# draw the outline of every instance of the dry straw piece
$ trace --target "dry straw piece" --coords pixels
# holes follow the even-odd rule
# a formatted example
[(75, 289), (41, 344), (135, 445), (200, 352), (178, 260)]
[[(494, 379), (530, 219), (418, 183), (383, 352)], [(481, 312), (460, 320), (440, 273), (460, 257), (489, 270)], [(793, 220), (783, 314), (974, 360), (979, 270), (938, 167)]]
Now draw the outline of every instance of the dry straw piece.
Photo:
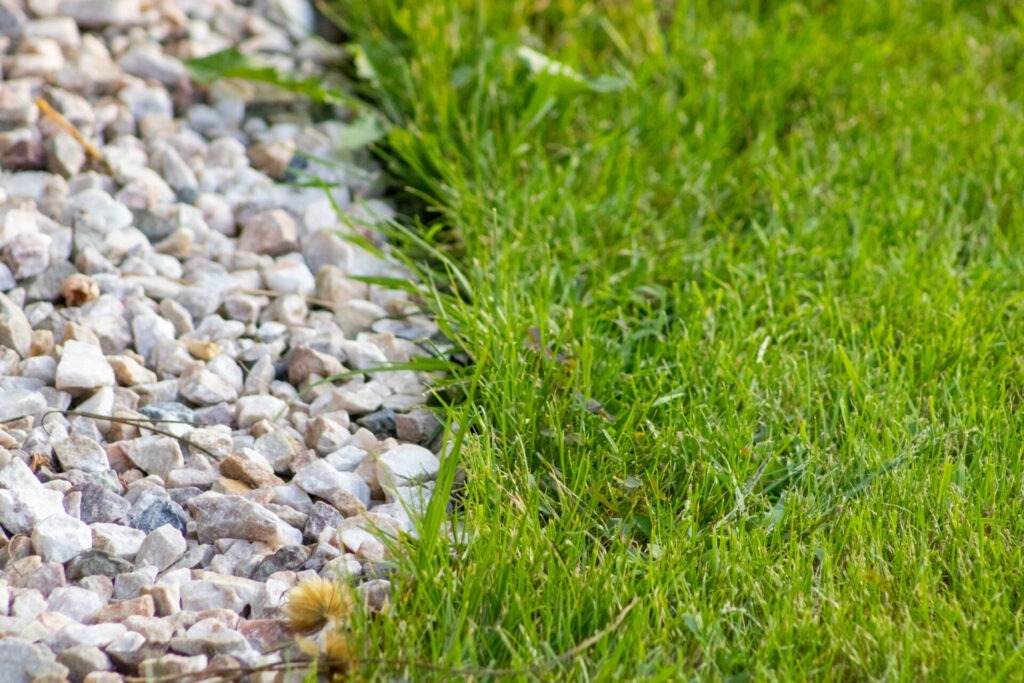
[(348, 587), (337, 581), (323, 578), (316, 578), (300, 583), (289, 591), (287, 604), (284, 608), (284, 615), (291, 629), (297, 633), (308, 633), (319, 630), (331, 622), (343, 622), (352, 615), (353, 601)]

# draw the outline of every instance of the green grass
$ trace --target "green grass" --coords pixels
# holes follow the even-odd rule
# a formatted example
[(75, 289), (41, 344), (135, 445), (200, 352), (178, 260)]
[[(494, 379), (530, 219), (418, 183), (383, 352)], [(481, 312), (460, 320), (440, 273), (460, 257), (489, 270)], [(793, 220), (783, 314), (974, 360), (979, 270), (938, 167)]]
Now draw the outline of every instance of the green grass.
[[(1011, 2), (678, 2), (456, 0), (348, 2), (337, 7), (373, 74), (365, 93), (394, 126), (382, 147), (396, 178), (423, 202), (425, 213), (407, 218), (457, 265), (467, 282), (434, 304), (475, 361), (452, 416), (462, 425), (459, 457), (469, 474), (462, 511), (463, 543), (448, 545), (429, 533), (442, 521), (435, 507), (422, 541), (410, 545), (390, 616), (355, 625), (362, 654), (457, 667), (523, 667), (552, 658), (606, 627), (634, 597), (638, 601), (618, 628), (576, 658), (504, 678), (588, 680), (965, 680), (1021, 679), (1024, 515), (1021, 406), (1024, 352), (1024, 119), (1021, 108), (1024, 11)], [(525, 44), (587, 76), (624, 79), (621, 91), (529, 70), (516, 51)], [(413, 666), (366, 666), (365, 676), (447, 680), (450, 675)]]

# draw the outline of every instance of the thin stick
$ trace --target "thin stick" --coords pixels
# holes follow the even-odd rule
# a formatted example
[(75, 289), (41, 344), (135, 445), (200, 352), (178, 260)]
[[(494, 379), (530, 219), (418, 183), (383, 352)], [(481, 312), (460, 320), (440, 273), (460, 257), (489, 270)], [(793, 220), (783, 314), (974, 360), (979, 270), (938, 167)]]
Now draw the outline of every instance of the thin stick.
[(35, 103), (43, 115), (51, 119), (60, 127), (82, 145), (86, 152), (94, 159), (102, 164), (106, 165), (106, 162), (102, 154), (96, 146), (90, 141), (69, 121), (60, 113), (53, 108), (45, 99), (40, 97), (35, 99)]
[(111, 416), (88, 412), (69, 410), (50, 410), (43, 414), (42, 419), (45, 427), (45, 418), (52, 414), (59, 414), (67, 416), (77, 416), (135, 426), (155, 433), (175, 439), (192, 448), (198, 449), (216, 460), (221, 457), (210, 450), (192, 441), (185, 436), (180, 436), (168, 431), (156, 427), (149, 423), (183, 424), (198, 428), (197, 424), (188, 421), (172, 420), (164, 420), (149, 418), (135, 418)]

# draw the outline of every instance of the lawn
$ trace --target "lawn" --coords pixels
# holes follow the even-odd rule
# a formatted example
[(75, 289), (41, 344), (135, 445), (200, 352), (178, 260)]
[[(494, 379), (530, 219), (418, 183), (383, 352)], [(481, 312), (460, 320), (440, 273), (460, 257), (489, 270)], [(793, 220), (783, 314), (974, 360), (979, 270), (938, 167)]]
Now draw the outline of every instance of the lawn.
[(1021, 108), (1024, 10), (1015, 2), (666, 2), (602, 0), (337, 0), (368, 98), (393, 127), (379, 147), (402, 190), (405, 224), (431, 248), (404, 247), (434, 269), (432, 305), (472, 360), (447, 393), (460, 428), (458, 458), (468, 475), (453, 517), (461, 530), (453, 544), (440, 539), (441, 494), (419, 541), (408, 544), (390, 616), (358, 620), (354, 640), (361, 655), (398, 661), (365, 665), (364, 676), (443, 680), (464, 668), (477, 680), (998, 680), (1023, 678), (1024, 531), (1022, 382), (1024, 378), (1024, 120)]

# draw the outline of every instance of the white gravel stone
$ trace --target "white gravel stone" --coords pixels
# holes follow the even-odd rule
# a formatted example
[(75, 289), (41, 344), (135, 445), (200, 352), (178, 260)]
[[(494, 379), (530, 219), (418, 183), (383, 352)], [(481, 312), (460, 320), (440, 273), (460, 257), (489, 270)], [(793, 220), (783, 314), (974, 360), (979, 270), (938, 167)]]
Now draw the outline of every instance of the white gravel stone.
[(110, 25), (121, 26), (137, 22), (141, 19), (141, 7), (140, 0), (60, 0), (56, 8), (56, 14), (72, 17), (80, 26), (87, 28), (100, 28)]
[(89, 393), (99, 388), (113, 386), (115, 382), (114, 372), (104, 356), (101, 348), (88, 343), (77, 341), (69, 341), (64, 344), (63, 352), (56, 373), (56, 388), (74, 395)]
[(272, 265), (268, 266), (262, 270), (262, 275), (268, 289), (278, 292), (306, 294), (311, 293), (315, 288), (315, 279), (313, 274), (304, 262), (292, 258), (284, 257)]
[(87, 524), (67, 515), (55, 514), (44, 519), (35, 524), (31, 534), (33, 549), (47, 561), (62, 563), (67, 561), (92, 547), (92, 534)]
[(424, 447), (413, 444), (401, 444), (377, 456), (377, 462), (378, 480), (384, 485), (395, 487), (406, 486), (419, 482), (435, 479), (439, 470), (440, 462), (436, 455)]
[(50, 594), (46, 601), (47, 610), (63, 614), (82, 624), (89, 624), (94, 623), (96, 617), (105, 605), (105, 601), (93, 591), (85, 588), (74, 586), (56, 587)]
[(13, 349), (23, 358), (28, 358), (31, 346), (32, 328), (21, 307), (5, 295), (0, 292), (0, 345)]
[(340, 509), (347, 505), (347, 501), (354, 497), (365, 505), (370, 504), (370, 489), (361, 477), (352, 472), (343, 472), (339, 471), (323, 460), (316, 460), (298, 471), (293, 481), (298, 486), (311, 495), (322, 498)]
[(155, 565), (161, 572), (182, 557), (187, 547), (187, 542), (179, 530), (170, 525), (164, 525), (149, 533), (143, 541), (136, 557), (136, 565), (142, 567)]
[(238, 397), (238, 390), (219, 376), (209, 370), (201, 363), (194, 363), (189, 365), (179, 379), (179, 389), (182, 396), (192, 402), (199, 405), (211, 405), (222, 402), (234, 402)]
[(141, 437), (124, 443), (122, 447), (127, 457), (137, 466), (145, 472), (158, 475), (166, 482), (169, 473), (184, 466), (184, 459), (181, 449), (177, 440), (166, 436), (158, 435), (150, 435)]
[[(315, 379), (409, 358), (422, 352), (405, 339), (435, 335), (426, 317), (411, 323), (409, 297), (352, 280), (353, 275), (399, 274), (392, 265), (343, 240), (333, 229), (353, 230), (319, 189), (283, 185), (309, 171), (336, 185), (330, 194), (351, 217), (375, 221), (394, 212), (377, 199), (352, 204), (352, 197), (379, 194), (376, 168), (358, 169), (361, 157), (339, 152), (340, 123), (316, 120), (301, 97), (262, 103), (262, 89), (189, 83), (181, 60), (240, 44), (254, 58), (304, 77), (333, 56), (306, 38), (315, 18), (310, 0), (26, 0), (0, 0), (0, 54), (4, 53), (0, 109), (0, 202), (0, 423), (31, 418), (0, 431), (0, 523), (10, 536), (0, 593), (0, 647), (19, 651), (24, 661), (0, 663), (0, 681), (31, 680), (38, 675), (102, 683), (168, 666), (204, 668), (219, 654), (253, 666), (266, 660), (243, 634), (245, 618), (276, 619), (287, 589), (305, 577), (362, 574), (362, 561), (381, 560), (386, 549), (373, 530), (358, 524), (365, 513), (407, 531), (412, 522), (399, 505), (429, 499), (429, 486), (381, 488), (375, 453), (396, 451), (387, 414), (350, 424), (384, 406), (398, 410), (421, 404), (425, 390), (414, 372), (307, 387)], [(81, 141), (40, 113), (34, 98), (43, 97), (102, 152), (105, 164), (91, 161)], [(393, 471), (418, 483), (431, 468), (404, 462)], [(130, 418), (132, 422), (56, 414), (41, 417), (48, 408)], [(411, 417), (402, 421), (402, 433), (425, 441), (425, 427)], [(50, 664), (26, 668), (38, 653)]]
[(12, 460), (0, 473), (0, 524), (11, 533), (30, 534), (39, 522), (51, 516), (64, 514), (62, 493), (45, 489), (28, 468), (21, 460)]
[[(100, 472), (110, 470), (106, 452), (96, 440), (86, 436), (78, 435), (72, 435), (66, 439), (54, 442), (53, 446), (54, 452), (61, 466), (65, 470), (75, 469), (86, 472)], [(85, 412), (95, 412), (79, 406), (79, 410)]]
[(262, 420), (275, 421), (287, 408), (286, 402), (276, 397), (264, 395), (255, 395), (251, 396), (244, 396), (238, 399), (236, 414), (239, 429), (245, 429)]
[(97, 522), (89, 525), (92, 535), (92, 548), (125, 559), (132, 560), (138, 552), (147, 534), (139, 530), (118, 524)]
[(260, 590), (260, 584), (253, 580), (230, 576), (222, 576), (206, 573), (209, 577), (191, 582), (182, 596), (182, 608), (186, 611), (198, 612), (210, 609), (222, 608), (238, 613), (251, 603)]
[(136, 315), (131, 324), (132, 334), (137, 352), (149, 362), (154, 350), (161, 341), (173, 341), (175, 337), (174, 324), (150, 312), (144, 314)]
[(52, 240), (48, 235), (37, 233), (31, 233), (17, 236), (6, 242), (0, 251), (0, 257), (16, 279), (19, 280), (37, 275), (46, 269), (50, 261), (50, 248)]
[(37, 416), (46, 409), (46, 398), (37, 391), (13, 388), (3, 390), (3, 400), (0, 400), (0, 423), (7, 422), (25, 416)]
[(55, 661), (52, 652), (24, 638), (11, 635), (0, 640), (0, 679), (7, 683), (30, 683), (34, 681), (47, 680), (60, 681), (68, 675), (68, 668)]

